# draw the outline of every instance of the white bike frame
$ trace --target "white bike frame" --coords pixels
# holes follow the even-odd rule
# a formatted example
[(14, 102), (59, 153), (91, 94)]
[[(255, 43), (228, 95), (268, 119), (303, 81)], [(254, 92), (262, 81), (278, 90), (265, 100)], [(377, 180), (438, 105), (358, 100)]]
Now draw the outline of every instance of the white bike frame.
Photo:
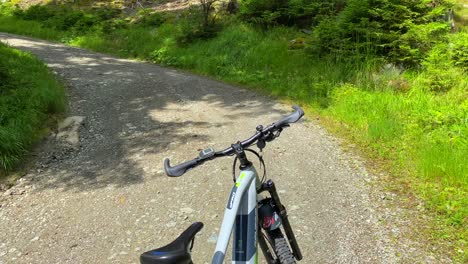
[(232, 190), (228, 200), (215, 251), (211, 264), (222, 264), (224, 260), (231, 235), (234, 227), (234, 233), (232, 259), (232, 263), (239, 264), (256, 264), (258, 261), (258, 249), (257, 245), (258, 229), (258, 208), (257, 191), (260, 187), (260, 181), (255, 169), (253, 165), (241, 170)]

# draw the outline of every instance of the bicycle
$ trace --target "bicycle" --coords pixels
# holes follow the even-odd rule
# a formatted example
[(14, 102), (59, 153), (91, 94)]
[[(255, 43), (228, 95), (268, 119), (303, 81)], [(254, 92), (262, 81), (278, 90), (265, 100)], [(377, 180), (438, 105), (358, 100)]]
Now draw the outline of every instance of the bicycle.
[[(231, 235), (234, 232), (232, 263), (253, 264), (258, 262), (258, 243), (268, 264), (291, 264), (302, 259), (302, 255), (289, 221), (286, 209), (281, 202), (274, 183), (271, 179), (266, 181), (266, 170), (264, 161), (260, 153), (248, 148), (254, 144), (258, 147), (261, 153), (268, 143), (279, 137), (283, 129), (296, 122), (305, 114), (299, 106), (293, 106), (295, 112), (264, 128), (262, 125), (257, 126), (255, 135), (241, 142), (240, 141), (221, 151), (215, 151), (211, 148), (203, 149), (197, 158), (172, 167), (168, 158), (164, 160), (165, 173), (171, 177), (178, 177), (207, 161), (226, 156), (236, 156), (233, 163), (233, 175), (234, 185), (229, 197), (212, 261), (213, 264), (219, 264), (223, 263)], [(203, 223), (195, 222), (176, 239), (164, 247), (145, 252), (140, 255), (140, 263), (145, 264), (192, 264), (191, 253), (196, 235), (203, 227)], [(260, 179), (252, 163), (247, 158), (246, 152), (252, 153), (258, 158), (263, 169), (263, 175)], [(235, 173), (238, 160), (240, 164), (238, 177)], [(266, 197), (260, 196), (264, 193), (269, 193)]]

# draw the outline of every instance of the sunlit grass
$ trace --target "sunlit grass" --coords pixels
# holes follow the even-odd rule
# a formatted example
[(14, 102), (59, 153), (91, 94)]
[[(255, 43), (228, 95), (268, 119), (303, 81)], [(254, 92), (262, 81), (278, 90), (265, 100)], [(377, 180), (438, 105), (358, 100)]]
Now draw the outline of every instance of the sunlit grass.
[(39, 23), (34, 21), (27, 21), (15, 19), (14, 17), (4, 16), (0, 16), (0, 31), (23, 35), (40, 38), (42, 39), (60, 41), (65, 34), (62, 32), (45, 27)]
[(30, 147), (38, 138), (42, 129), (46, 126), (45, 122), (49, 116), (59, 113), (65, 110), (65, 97), (62, 85), (57, 82), (44, 64), (34, 57), (29, 54), (10, 48), (3, 44), (0, 44), (0, 149), (0, 170), (8, 170), (14, 167), (23, 157)]

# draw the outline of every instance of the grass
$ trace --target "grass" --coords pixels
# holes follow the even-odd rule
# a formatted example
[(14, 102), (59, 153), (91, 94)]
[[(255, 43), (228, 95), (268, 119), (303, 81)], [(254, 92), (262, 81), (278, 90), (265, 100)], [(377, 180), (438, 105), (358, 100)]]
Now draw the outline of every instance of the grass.
[(292, 28), (278, 27), (263, 31), (237, 21), (226, 24), (216, 37), (210, 39), (181, 44), (180, 39), (186, 29), (187, 20), (174, 18), (159, 26), (126, 23), (122, 24), (112, 24), (111, 31), (97, 23), (87, 30), (58, 30), (37, 21), (25, 21), (9, 15), (0, 17), (0, 30), (63, 42), (67, 44), (129, 58), (135, 58), (192, 71), (230, 82), (247, 86), (281, 98), (286, 98), (310, 107), (321, 116), (334, 121), (327, 124), (330, 129), (346, 131), (345, 135), (349, 140), (358, 144), (371, 159), (383, 161), (396, 182), (406, 182), (400, 186), (404, 191), (416, 195), (425, 202), (426, 207), (433, 217), (431, 233), (433, 240), (449, 244), (455, 256), (463, 262), (467, 259), (466, 248), (468, 210), (468, 88), (467, 61), (468, 34), (462, 33), (449, 36), (447, 43), (443, 43), (434, 48), (419, 69), (402, 71), (396, 67), (382, 68), (379, 60), (368, 59), (363, 61), (352, 60), (338, 61), (332, 57), (313, 57), (307, 50), (307, 46), (296, 49), (291, 49), (291, 41), (308, 37)]
[(40, 23), (31, 23), (31, 21), (18, 20), (13, 17), (7, 16), (0, 16), (0, 23), (1, 31), (7, 32), (39, 38), (49, 40), (60, 41), (64, 35), (64, 33), (58, 31), (53, 29), (42, 26)]
[(30, 54), (19, 51), (0, 43), (0, 89), (0, 171), (5, 171), (11, 169), (20, 162), (31, 146), (34, 143), (43, 135), (43, 130), (46, 126), (47, 121), (49, 117), (65, 110), (65, 99), (64, 90), (61, 84), (57, 82), (44, 64)]

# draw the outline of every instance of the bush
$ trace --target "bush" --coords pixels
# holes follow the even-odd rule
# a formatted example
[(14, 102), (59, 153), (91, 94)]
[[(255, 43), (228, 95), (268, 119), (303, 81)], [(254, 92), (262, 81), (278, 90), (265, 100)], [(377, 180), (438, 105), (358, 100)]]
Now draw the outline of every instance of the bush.
[[(425, 77), (423, 81), (430, 90), (436, 92), (445, 92), (459, 85), (460, 82), (466, 82), (463, 71), (464, 70), (455, 66), (460, 64), (459, 57), (459, 49), (448, 43), (439, 43), (432, 48), (422, 63), (425, 71), (424, 72)], [(463, 60), (461, 60), (462, 64)]]
[(249, 22), (266, 27), (277, 25), (286, 25), (291, 26), (295, 25), (303, 27), (309, 27), (318, 23), (319, 20), (326, 16), (326, 17), (334, 14), (341, 9), (345, 1), (343, 0), (325, 1), (309, 0), (247, 0), (242, 2), (240, 10), (240, 14), (241, 18)]
[(35, 5), (25, 10), (17, 9), (12, 13), (17, 17), (26, 20), (32, 20), (40, 22), (46, 27), (55, 29), (61, 31), (71, 31), (75, 33), (85, 33), (91, 30), (96, 26), (102, 26), (104, 31), (109, 32), (114, 29), (123, 27), (122, 26), (121, 20), (117, 19), (121, 13), (120, 9), (108, 8), (101, 8), (92, 10), (85, 12), (80, 10), (76, 10), (64, 5), (58, 6), (49, 6)]
[(15, 6), (8, 2), (1, 2), (0, 0), (0, 15), (3, 15), (7, 16), (12, 15), (14, 14), (16, 10)]
[(200, 0), (201, 5), (195, 6), (191, 6), (189, 10), (184, 13), (184, 18), (179, 22), (180, 26), (180, 30), (179, 34), (176, 39), (179, 45), (185, 45), (193, 42), (199, 39), (206, 39), (214, 37), (222, 28), (220, 23), (217, 23), (216, 17), (214, 13), (214, 9), (213, 5), (216, 0)]
[(110, 34), (114, 31), (120, 29), (125, 29), (129, 27), (129, 26), (128, 22), (122, 19), (115, 19), (113, 20), (105, 21), (101, 23), (102, 32), (106, 34)]
[(138, 24), (140, 24), (144, 26), (154, 27), (158, 27), (162, 25), (166, 20), (166, 19), (165, 15), (159, 12), (153, 13), (151, 13), (151, 10), (143, 9), (139, 12), (139, 13), (141, 17), (138, 22)]
[(45, 21), (49, 19), (54, 16), (54, 13), (49, 7), (40, 5), (33, 5), (26, 10), (22, 12), (19, 8), (15, 13), (15, 15), (22, 19), (26, 20)]
[(110, 20), (116, 18), (118, 18), (122, 13), (123, 12), (119, 9), (113, 8), (97, 8), (92, 11), (92, 12), (98, 19), (99, 21), (103, 21)]
[(311, 51), (317, 54), (339, 54), (343, 57), (355, 56), (360, 53), (363, 57), (374, 56), (384, 56), (392, 62), (401, 63), (408, 65), (418, 65), (433, 45), (440, 41), (449, 28), (442, 15), (450, 6), (446, 1), (438, 1), (436, 7), (428, 6), (424, 1), (396, 0), (373, 1), (369, 0), (349, 0), (344, 8), (337, 16), (322, 20), (314, 30), (312, 38), (314, 45)]
[(419, 65), (424, 59), (433, 46), (443, 40), (449, 30), (449, 26), (447, 23), (435, 22), (419, 25), (411, 24), (408, 28), (407, 32), (403, 34), (391, 43), (391, 51), (387, 54), (393, 61), (402, 63), (406, 65), (415, 66)]
[(452, 59), (454, 61), (454, 65), (460, 67), (466, 71), (467, 69), (468, 71), (468, 33), (462, 32), (460, 32), (450, 37), (450, 44)]

